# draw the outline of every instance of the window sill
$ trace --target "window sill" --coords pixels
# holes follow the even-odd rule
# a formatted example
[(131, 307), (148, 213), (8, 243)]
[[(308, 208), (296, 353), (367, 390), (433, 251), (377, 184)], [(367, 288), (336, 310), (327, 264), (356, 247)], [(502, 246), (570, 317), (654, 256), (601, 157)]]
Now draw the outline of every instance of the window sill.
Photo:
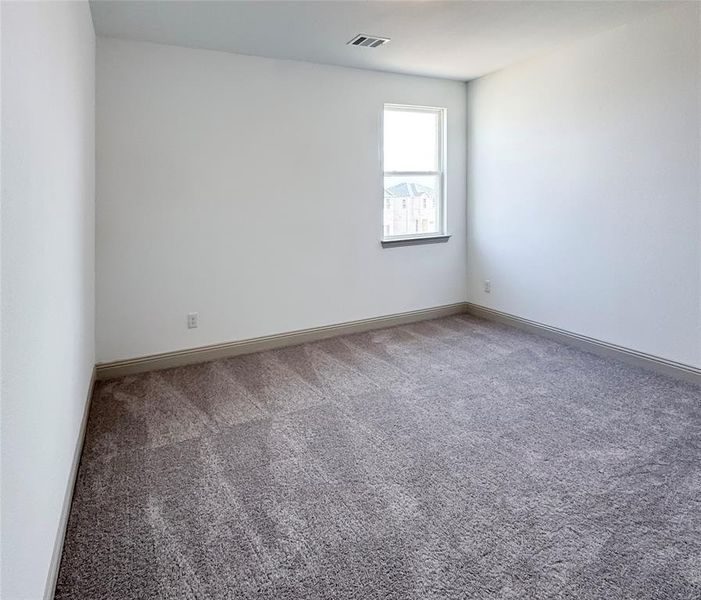
[(438, 243), (443, 243), (448, 241), (451, 236), (446, 234), (447, 235), (438, 235), (418, 237), (408, 238), (402, 238), (383, 240), (380, 242), (383, 248), (387, 248), (405, 246)]

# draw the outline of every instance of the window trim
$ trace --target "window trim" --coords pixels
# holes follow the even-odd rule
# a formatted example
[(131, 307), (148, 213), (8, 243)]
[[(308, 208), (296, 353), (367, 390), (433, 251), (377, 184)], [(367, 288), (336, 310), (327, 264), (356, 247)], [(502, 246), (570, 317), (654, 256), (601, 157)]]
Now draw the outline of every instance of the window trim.
[[(380, 124), (380, 158), (382, 177), (382, 194), (380, 231), (381, 235), (380, 242), (383, 247), (401, 246), (439, 241), (446, 241), (450, 238), (447, 227), (447, 178), (446, 174), (447, 138), (447, 109), (443, 107), (412, 105), (385, 103), (382, 109)], [(387, 109), (408, 112), (412, 111), (426, 113), (433, 113), (438, 115), (438, 125), (436, 132), (438, 139), (438, 171), (384, 171), (384, 114)], [(385, 177), (398, 175), (413, 176), (437, 176), (439, 189), (437, 194), (438, 208), (438, 231), (388, 236), (384, 236), (384, 185)]]
[(386, 239), (381, 240), (380, 243), (383, 248), (387, 248), (405, 246), (426, 244), (441, 243), (446, 242), (452, 237), (448, 234), (437, 235), (433, 234), (434, 235), (423, 235), (420, 237), (402, 237)]

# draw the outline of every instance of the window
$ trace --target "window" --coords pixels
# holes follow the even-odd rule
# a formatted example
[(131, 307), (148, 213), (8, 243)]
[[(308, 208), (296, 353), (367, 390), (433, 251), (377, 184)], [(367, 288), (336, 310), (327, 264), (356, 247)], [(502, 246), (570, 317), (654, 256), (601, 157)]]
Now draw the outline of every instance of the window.
[(445, 124), (445, 109), (395, 105), (384, 105), (383, 134), (384, 200), (383, 223), (384, 241), (427, 238), (445, 235), (445, 172), (444, 168)]

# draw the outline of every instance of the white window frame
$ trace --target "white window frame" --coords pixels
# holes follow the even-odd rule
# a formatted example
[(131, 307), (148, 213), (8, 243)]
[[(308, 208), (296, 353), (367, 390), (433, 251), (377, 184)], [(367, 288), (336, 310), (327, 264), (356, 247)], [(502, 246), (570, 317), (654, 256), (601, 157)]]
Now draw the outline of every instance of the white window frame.
[[(382, 183), (383, 187), (381, 221), (382, 242), (409, 242), (413, 240), (422, 241), (439, 238), (443, 240), (448, 238), (447, 229), (447, 207), (446, 196), (447, 186), (446, 167), (447, 109), (443, 107), (434, 107), (386, 103), (383, 107), (381, 123), (381, 150), (380, 154), (382, 167)], [(400, 110), (404, 112), (410, 111), (434, 114), (438, 114), (438, 126), (436, 132), (437, 138), (438, 160), (437, 171), (384, 171), (384, 116), (386, 110)], [(439, 228), (437, 232), (407, 234), (388, 236), (384, 236), (384, 181), (387, 176), (403, 176), (437, 176), (438, 184), (437, 198), (438, 204), (438, 220)]]

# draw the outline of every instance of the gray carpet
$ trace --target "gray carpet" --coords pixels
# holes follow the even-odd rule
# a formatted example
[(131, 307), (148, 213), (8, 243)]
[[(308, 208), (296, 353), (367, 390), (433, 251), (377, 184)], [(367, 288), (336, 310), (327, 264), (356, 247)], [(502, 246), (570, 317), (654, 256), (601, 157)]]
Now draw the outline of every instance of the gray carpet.
[(597, 357), (542, 338), (464, 315), (290, 348), (104, 382), (95, 391), (55, 597), (78, 599), (409, 599), (570, 598), (575, 599), (701, 598), (701, 389)]

